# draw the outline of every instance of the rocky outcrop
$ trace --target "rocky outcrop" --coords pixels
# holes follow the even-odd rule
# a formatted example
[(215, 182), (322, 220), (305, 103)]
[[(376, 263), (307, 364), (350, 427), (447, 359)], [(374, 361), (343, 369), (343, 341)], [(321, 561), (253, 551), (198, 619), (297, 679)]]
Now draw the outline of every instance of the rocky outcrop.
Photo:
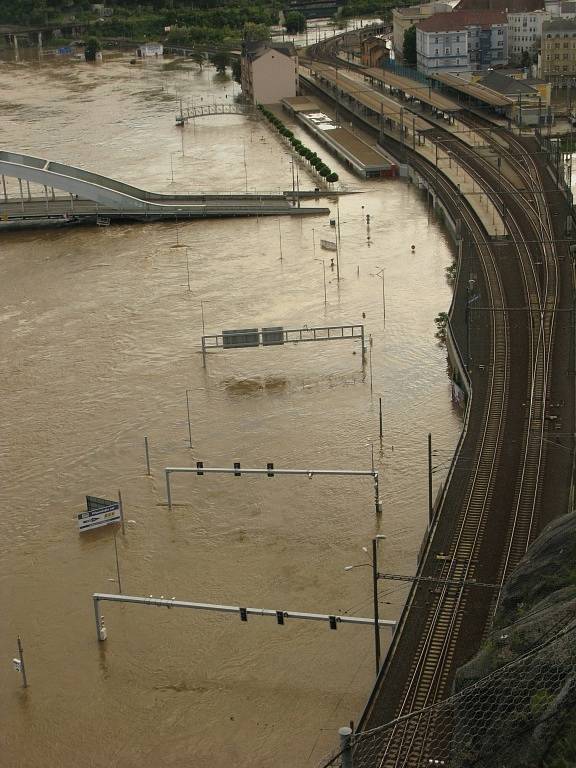
[(490, 635), (475, 658), (459, 670), (455, 682), (455, 707), (453, 713), (453, 744), (451, 766), (455, 768), (528, 768), (565, 768), (576, 765), (576, 513), (570, 513), (551, 524), (534, 543), (506, 583), (501, 595)]

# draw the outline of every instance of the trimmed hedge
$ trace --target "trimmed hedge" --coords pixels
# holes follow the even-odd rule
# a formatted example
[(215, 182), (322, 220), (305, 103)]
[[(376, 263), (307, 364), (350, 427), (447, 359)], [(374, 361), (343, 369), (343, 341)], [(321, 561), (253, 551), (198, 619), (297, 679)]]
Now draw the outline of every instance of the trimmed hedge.
[(278, 132), (290, 142), (293, 148), (298, 154), (306, 159), (316, 170), (322, 178), (329, 182), (335, 182), (339, 179), (338, 174), (330, 169), (317, 154), (303, 144), (302, 141), (295, 137), (292, 131), (287, 128), (273, 113), (262, 105), (258, 103), (258, 108), (269, 121), (273, 125), (277, 128)]

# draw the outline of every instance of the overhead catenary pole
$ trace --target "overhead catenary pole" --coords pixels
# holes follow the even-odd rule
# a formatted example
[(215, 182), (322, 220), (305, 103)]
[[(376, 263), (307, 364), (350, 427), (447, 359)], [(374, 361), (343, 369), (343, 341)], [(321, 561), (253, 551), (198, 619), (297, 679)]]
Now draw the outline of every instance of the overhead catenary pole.
[(378, 580), (379, 576), (378, 572), (377, 549), (378, 539), (374, 538), (372, 541), (372, 564), (373, 586), (373, 600), (375, 643), (375, 654), (376, 676), (378, 676), (380, 669), (380, 654), (381, 656), (380, 639), (379, 605), (378, 604)]
[(431, 433), (428, 433), (428, 503), (429, 521), (431, 524), (433, 517), (432, 476), (432, 437)]

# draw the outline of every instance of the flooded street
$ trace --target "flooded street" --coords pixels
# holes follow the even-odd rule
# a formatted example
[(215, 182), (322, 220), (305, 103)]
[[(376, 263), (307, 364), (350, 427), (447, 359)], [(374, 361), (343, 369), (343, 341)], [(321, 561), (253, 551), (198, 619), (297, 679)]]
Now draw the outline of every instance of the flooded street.
[[(458, 437), (461, 422), (451, 403), (445, 351), (436, 343), (434, 316), (448, 309), (452, 295), (444, 277), (452, 247), (413, 186), (393, 180), (363, 182), (347, 173), (324, 149), (318, 151), (356, 194), (341, 196), (341, 284), (319, 239), (335, 239), (328, 217), (249, 219), (29, 231), (0, 235), (0, 511), (0, 690), (0, 764), (7, 767), (109, 768), (314, 766), (336, 744), (338, 727), (359, 716), (374, 678), (373, 628), (290, 621), (280, 627), (272, 620), (138, 606), (102, 604), (109, 640), (97, 643), (91, 593), (117, 591), (113, 530), (105, 528), (79, 535), (75, 521), (88, 493), (113, 499), (121, 489), (129, 524), (117, 540), (123, 593), (265, 608), (372, 616), (371, 569), (344, 570), (344, 565), (366, 563), (363, 549), (377, 532), (388, 536), (380, 545), (381, 571), (413, 573), (427, 518), (427, 433), (433, 432), (437, 489)], [(94, 66), (74, 61), (6, 61), (0, 62), (0, 147), (70, 163), (158, 192), (291, 189), (291, 155), (264, 121), (234, 114), (201, 118), (181, 131), (173, 124), (179, 101), (232, 101), (239, 87), (210, 68), (180, 68), (165, 61), (133, 66), (123, 57)], [(345, 341), (214, 352), (201, 365), (202, 301), (207, 334), (229, 328), (364, 323), (372, 339), (372, 398), (368, 363), (363, 369), (359, 342)], [(248, 467), (370, 469), (372, 441), (381, 478), (383, 516), (375, 516), (371, 479), (174, 476), (172, 513), (165, 506), (164, 467), (195, 464)], [(407, 589), (380, 581), (381, 618), (398, 618)], [(11, 665), (21, 634), (30, 684), (25, 691)], [(144, 435), (150, 439), (152, 476), (146, 477)], [(379, 444), (378, 397), (384, 402), (384, 440)], [(378, 267), (385, 268), (386, 321), (385, 325)], [(300, 166), (301, 188), (318, 183)], [(328, 206), (336, 217), (336, 198), (303, 204)], [(189, 445), (186, 398), (188, 390), (192, 449)], [(326, 259), (327, 304), (324, 296), (322, 259)]]

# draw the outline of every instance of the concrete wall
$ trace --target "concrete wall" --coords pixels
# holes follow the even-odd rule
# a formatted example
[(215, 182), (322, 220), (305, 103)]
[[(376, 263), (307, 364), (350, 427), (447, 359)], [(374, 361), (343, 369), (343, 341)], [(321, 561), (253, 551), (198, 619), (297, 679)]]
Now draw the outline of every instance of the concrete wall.
[(269, 49), (261, 56), (252, 62), (252, 81), (253, 99), (255, 103), (270, 104), (280, 102), (282, 98), (295, 96), (297, 94), (298, 74), (297, 58), (291, 58), (273, 49)]

